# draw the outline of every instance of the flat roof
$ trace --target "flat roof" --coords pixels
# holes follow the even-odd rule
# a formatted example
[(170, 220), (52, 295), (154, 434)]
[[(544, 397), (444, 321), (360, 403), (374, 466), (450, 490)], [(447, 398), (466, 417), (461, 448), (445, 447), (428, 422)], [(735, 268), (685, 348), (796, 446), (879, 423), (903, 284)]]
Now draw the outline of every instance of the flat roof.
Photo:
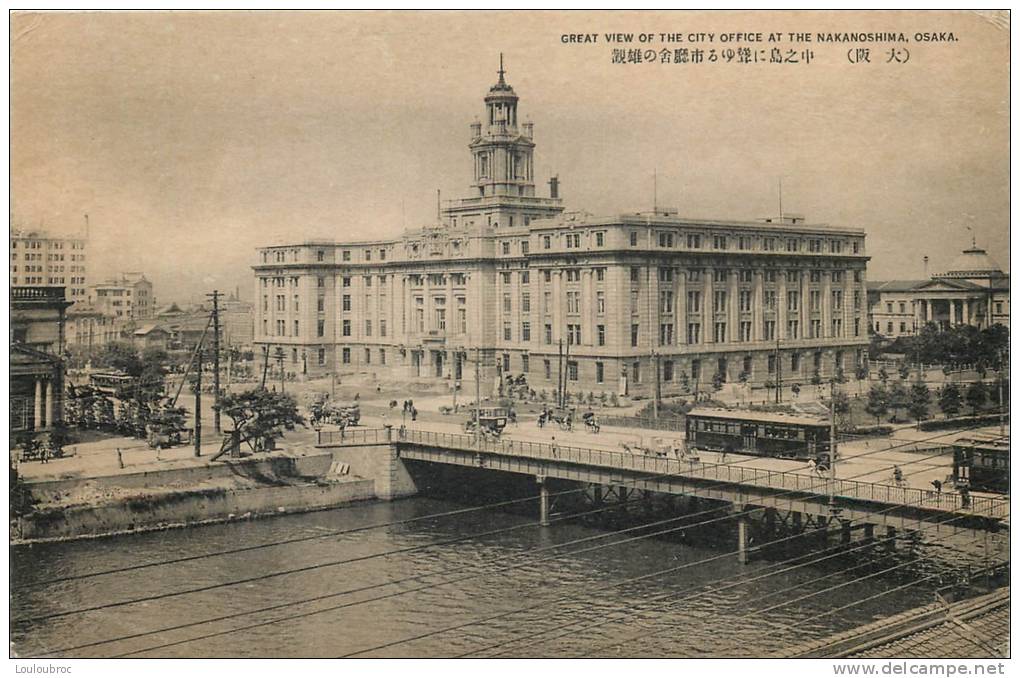
[(696, 408), (689, 411), (687, 416), (713, 417), (723, 419), (757, 421), (768, 423), (784, 423), (815, 426), (823, 425), (827, 426), (829, 422), (824, 418), (801, 414), (793, 414), (781, 412), (767, 412), (752, 410), (733, 410), (717, 408)]

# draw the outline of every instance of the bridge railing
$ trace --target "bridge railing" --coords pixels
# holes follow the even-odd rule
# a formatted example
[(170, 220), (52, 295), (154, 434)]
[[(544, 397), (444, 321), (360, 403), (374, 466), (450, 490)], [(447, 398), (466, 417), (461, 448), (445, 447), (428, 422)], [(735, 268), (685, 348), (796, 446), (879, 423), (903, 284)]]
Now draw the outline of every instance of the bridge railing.
[(348, 429), (344, 431), (319, 431), (319, 444), (369, 444), (402, 441), (447, 449), (486, 453), (647, 473), (651, 479), (671, 476), (749, 485), (771, 489), (807, 492), (812, 494), (965, 513), (995, 518), (1006, 518), (1009, 511), (1009, 501), (990, 497), (971, 497), (969, 506), (964, 508), (961, 495), (954, 492), (942, 492), (848, 479), (832, 479), (810, 474), (747, 467), (734, 464), (703, 464), (695, 455), (680, 459), (629, 452), (566, 446), (550, 443), (480, 437), (476, 440), (474, 434), (451, 433), (422, 430)]

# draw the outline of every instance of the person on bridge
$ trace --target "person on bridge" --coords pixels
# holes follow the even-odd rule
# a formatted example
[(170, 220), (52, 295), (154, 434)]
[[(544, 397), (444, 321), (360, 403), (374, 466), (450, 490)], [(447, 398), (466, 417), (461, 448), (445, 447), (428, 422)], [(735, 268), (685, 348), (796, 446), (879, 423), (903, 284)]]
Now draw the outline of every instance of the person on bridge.
[(935, 479), (931, 483), (935, 490), (936, 496), (940, 496), (942, 489), (942, 484), (941, 480)]
[(970, 490), (965, 486), (960, 488), (959, 492), (961, 500), (961, 508), (969, 508), (971, 503), (970, 500)]
[(894, 482), (898, 486), (902, 486), (904, 482), (904, 478), (903, 473), (898, 465), (894, 466), (893, 475)]

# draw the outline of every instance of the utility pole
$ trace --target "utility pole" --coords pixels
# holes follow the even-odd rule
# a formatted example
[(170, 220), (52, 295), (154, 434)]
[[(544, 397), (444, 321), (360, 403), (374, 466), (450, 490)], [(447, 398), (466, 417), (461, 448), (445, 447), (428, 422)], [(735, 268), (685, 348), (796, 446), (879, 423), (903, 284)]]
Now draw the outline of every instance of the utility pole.
[(556, 399), (557, 407), (562, 407), (563, 373), (563, 341), (561, 337), (558, 346), (558, 367), (557, 365), (558, 378), (557, 395)]
[(216, 289), (210, 294), (205, 295), (212, 299), (213, 307), (212, 315), (213, 323), (213, 354), (214, 376), (214, 429), (217, 434), (221, 431), (219, 406), (220, 396), (220, 331), (218, 301), (221, 295)]
[(566, 407), (566, 399), (568, 376), (569, 355), (571, 342), (569, 335), (566, 343), (563, 361), (563, 370), (562, 387), (560, 407)]
[(1003, 372), (1005, 368), (1005, 361), (1001, 349), (999, 353), (998, 378), (998, 394), (999, 416), (999, 426), (1000, 436), (1005, 436), (1005, 425), (1004, 418), (1005, 408), (1003, 388), (1004, 383), (1003, 376)]
[(260, 389), (265, 389), (267, 377), (269, 361), (269, 345), (263, 345), (264, 364), (260, 386)]
[(195, 405), (194, 446), (194, 456), (199, 458), (201, 449), (201, 432), (202, 424), (201, 403), (202, 381), (203, 355), (201, 343), (196, 351), (197, 363), (195, 393)]
[(278, 347), (275, 356), (280, 372), (280, 379), (281, 393), (285, 392), (285, 374), (283, 365), (284, 361), (284, 352), (282, 347)]
[[(777, 325), (775, 328), (776, 342), (775, 354), (776, 374), (776, 392), (775, 401), (777, 404), (781, 402), (782, 376), (781, 360), (779, 348), (779, 329)], [(778, 325), (778, 319), (775, 324)]]
[(475, 374), (476, 398), (474, 430), (475, 434), (475, 447), (478, 448), (480, 444), (480, 394), (481, 386), (480, 363), (480, 347), (475, 347)]
[(660, 373), (659, 356), (658, 352), (653, 350), (653, 363), (655, 371), (655, 390), (653, 400), (653, 419), (658, 422), (661, 393)]
[(835, 379), (830, 381), (830, 429), (829, 462), (830, 475), (829, 502), (830, 512), (835, 509), (835, 499), (834, 499), (836, 475), (836, 464), (837, 446), (836, 433), (835, 390), (836, 384)]

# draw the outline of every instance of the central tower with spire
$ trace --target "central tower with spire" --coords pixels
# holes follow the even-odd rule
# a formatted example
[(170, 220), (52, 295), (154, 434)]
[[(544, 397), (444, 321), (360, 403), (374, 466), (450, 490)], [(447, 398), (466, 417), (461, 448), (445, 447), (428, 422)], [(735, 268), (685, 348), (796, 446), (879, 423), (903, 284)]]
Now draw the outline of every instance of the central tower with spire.
[[(469, 146), (473, 160), (473, 179), (471, 197), (455, 202), (443, 210), (444, 220), (455, 225), (459, 222), (464, 225), (481, 223), (496, 228), (523, 226), (532, 220), (553, 217), (564, 210), (557, 194), (545, 199), (535, 196), (533, 123), (518, 124), (518, 96), (508, 83), (501, 53), (497, 81), (484, 97), (485, 119), (471, 124), (471, 139)], [(487, 209), (479, 213), (482, 206)]]

